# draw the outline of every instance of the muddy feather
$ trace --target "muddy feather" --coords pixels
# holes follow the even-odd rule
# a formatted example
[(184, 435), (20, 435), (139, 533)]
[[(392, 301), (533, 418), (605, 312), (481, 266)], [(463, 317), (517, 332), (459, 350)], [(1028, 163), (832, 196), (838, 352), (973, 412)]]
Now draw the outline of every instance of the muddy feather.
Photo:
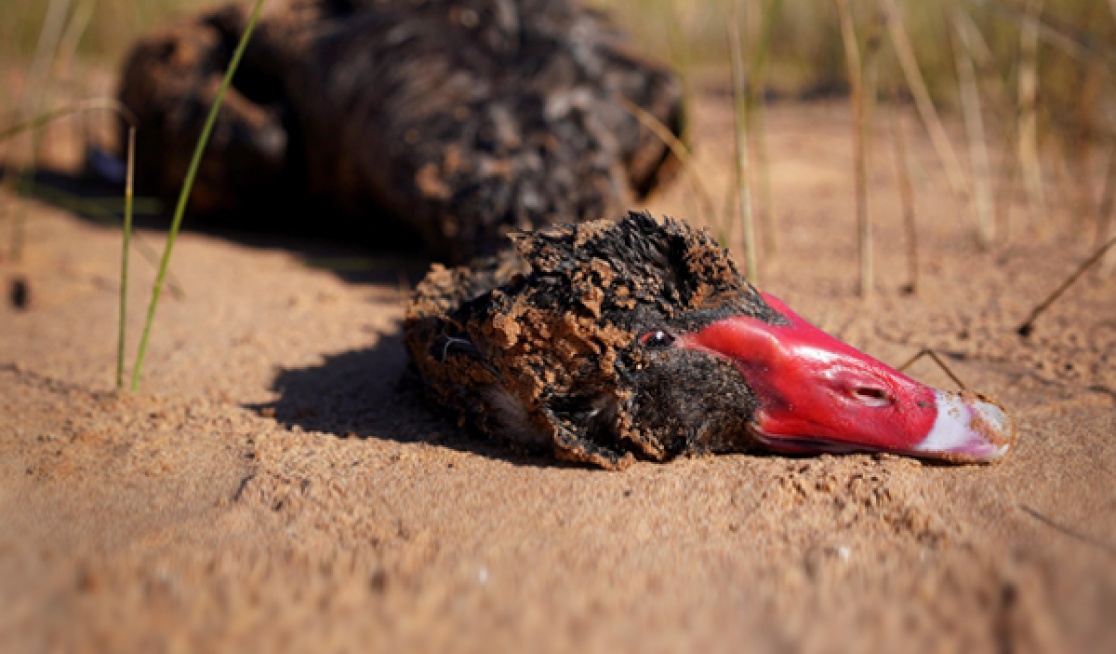
[[(685, 376), (674, 366), (654, 367), (656, 354), (640, 346), (638, 336), (654, 324), (689, 330), (722, 316), (745, 312), (777, 323), (780, 319), (737, 270), (731, 259), (708, 234), (671, 219), (658, 220), (645, 213), (631, 213), (619, 223), (602, 221), (517, 235), (514, 253), (473, 266), (451, 269), (436, 267), (417, 289), (405, 322), (406, 342), (416, 366), (437, 400), (460, 413), (464, 422), (479, 431), (515, 443), (548, 446), (559, 457), (618, 469), (639, 458), (664, 460), (683, 453), (747, 448), (747, 397), (731, 364), (699, 355), (684, 356)], [(700, 415), (676, 403), (687, 395), (705, 398)], [(665, 386), (694, 385), (680, 393), (665, 393)], [(445, 346), (458, 341), (471, 343), (470, 347)]]

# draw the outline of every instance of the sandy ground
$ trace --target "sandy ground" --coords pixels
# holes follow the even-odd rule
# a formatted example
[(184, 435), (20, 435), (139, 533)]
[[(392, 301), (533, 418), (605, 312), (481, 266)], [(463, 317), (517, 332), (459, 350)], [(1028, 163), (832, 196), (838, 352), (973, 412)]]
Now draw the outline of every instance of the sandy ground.
[[(0, 195), (8, 216), (17, 204), (29, 218), (25, 260), (0, 262), (3, 283), (21, 274), (31, 286), (29, 309), (0, 306), (0, 651), (742, 651), (1116, 652), (1116, 284), (1112, 275), (1089, 277), (1067, 294), (1024, 341), (1013, 328), (1090, 250), (1073, 217), (1059, 214), (1065, 229), (1028, 221), (1026, 210), (1015, 209), (1011, 236), (988, 254), (977, 251), (927, 142), (910, 131), (918, 172), (922, 288), (916, 296), (900, 293), (907, 278), (890, 148), (882, 147), (874, 180), (879, 218), (878, 295), (868, 303), (857, 299), (849, 117), (842, 103), (776, 107), (768, 117), (780, 248), (763, 266), (761, 284), (820, 326), (894, 365), (926, 346), (940, 349), (965, 381), (1008, 405), (1020, 428), (1019, 448), (998, 466), (948, 467), (888, 456), (794, 457), (735, 455), (638, 464), (621, 474), (520, 456), (466, 435), (430, 408), (404, 375), (407, 361), (398, 335), (406, 283), (395, 259), (373, 260), (371, 273), (342, 274), (309, 267), (302, 243), (257, 244), (191, 232), (180, 238), (172, 269), (185, 294), (161, 305), (141, 394), (116, 394), (113, 385), (119, 238), (115, 232), (43, 203)], [(697, 106), (699, 165), (718, 202), (728, 199), (731, 117), (726, 96), (711, 94)], [(134, 351), (153, 271), (137, 256), (130, 295), (129, 352)], [(693, 217), (696, 205), (684, 180), (649, 204), (654, 211)], [(947, 388), (950, 381), (925, 359), (911, 370), (916, 378)], [(346, 256), (337, 245), (315, 253)]]

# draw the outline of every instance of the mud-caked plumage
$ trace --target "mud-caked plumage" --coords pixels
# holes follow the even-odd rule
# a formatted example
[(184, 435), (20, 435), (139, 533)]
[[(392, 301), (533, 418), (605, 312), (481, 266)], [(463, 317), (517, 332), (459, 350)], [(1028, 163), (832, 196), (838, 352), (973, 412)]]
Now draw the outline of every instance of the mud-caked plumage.
[[(220, 114), (195, 187), (192, 208), (196, 211), (226, 211), (240, 217), (262, 207), (264, 222), (308, 221), (306, 214), (288, 210), (291, 196), (308, 197), (315, 207), (330, 207), (310, 220), (336, 214), (369, 239), (399, 223), (419, 234), (435, 257), (458, 262), (495, 252), (510, 231), (614, 216), (631, 196), (643, 196), (672, 173), (674, 163), (665, 144), (631, 113), (634, 104), (678, 134), (682, 123), (680, 86), (672, 74), (631, 54), (624, 39), (603, 16), (570, 0), (287, 0), (270, 3), (250, 42)], [(248, 18), (244, 6), (229, 6), (139, 42), (125, 64), (119, 97), (138, 117), (137, 192), (173, 196), (178, 190), (207, 112)]]
[(702, 352), (669, 347), (671, 338), (731, 315), (748, 315), (777, 325), (783, 320), (742, 276), (727, 253), (708, 234), (671, 219), (658, 220), (645, 213), (631, 213), (619, 223), (601, 221), (554, 228), (515, 237), (515, 252), (471, 268), (435, 268), (419, 286), (406, 316), (406, 342), (419, 373), (439, 401), (459, 413), (463, 421), (482, 432), (516, 443), (551, 448), (559, 457), (616, 468), (638, 459), (664, 460), (683, 453), (738, 451), (750, 446), (747, 424), (757, 403), (731, 362)]

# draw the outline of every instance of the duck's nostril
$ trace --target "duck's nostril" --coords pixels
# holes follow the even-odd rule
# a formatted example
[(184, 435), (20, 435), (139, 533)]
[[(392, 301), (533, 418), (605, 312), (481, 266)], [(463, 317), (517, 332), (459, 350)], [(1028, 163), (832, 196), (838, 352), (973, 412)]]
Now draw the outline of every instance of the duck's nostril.
[(892, 401), (887, 392), (880, 388), (864, 387), (856, 387), (853, 392), (854, 396), (859, 400), (871, 406), (885, 406), (890, 405)]

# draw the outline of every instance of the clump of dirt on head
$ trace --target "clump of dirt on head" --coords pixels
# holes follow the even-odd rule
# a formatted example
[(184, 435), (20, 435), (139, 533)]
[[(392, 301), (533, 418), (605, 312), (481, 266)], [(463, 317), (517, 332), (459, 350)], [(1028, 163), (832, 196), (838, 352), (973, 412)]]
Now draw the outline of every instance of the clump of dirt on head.
[[(510, 231), (605, 218), (635, 196), (642, 197), (672, 175), (676, 164), (664, 143), (624, 108), (625, 101), (639, 106), (678, 135), (682, 129), (681, 86), (670, 72), (631, 54), (625, 40), (602, 15), (571, 0), (288, 0), (270, 4), (252, 37), (221, 112), (194, 190), (195, 211), (283, 207), (292, 195), (311, 199), (339, 214), (341, 222), (372, 238), (392, 224), (404, 225), (420, 235), (435, 257), (457, 262), (494, 254)], [(119, 97), (139, 117), (137, 193), (176, 194), (195, 142), (233, 50), (247, 24), (245, 8), (230, 5), (138, 43), (125, 65)], [(272, 211), (265, 221), (304, 220), (298, 212)]]
[[(436, 267), (420, 285), (406, 315), (406, 342), (418, 370), (440, 402), (460, 413), (462, 421), (485, 433), (530, 446), (550, 447), (559, 457), (618, 469), (641, 457), (660, 461), (685, 452), (739, 450), (748, 447), (746, 422), (756, 404), (730, 363), (676, 351), (677, 367), (662, 366), (639, 340), (656, 329), (691, 330), (728, 315), (747, 314), (774, 323), (782, 320), (739, 273), (729, 255), (706, 233), (669, 218), (660, 222), (646, 213), (631, 213), (620, 223), (600, 221), (515, 236), (515, 253), (468, 268)], [(673, 404), (690, 400), (690, 407)]]

